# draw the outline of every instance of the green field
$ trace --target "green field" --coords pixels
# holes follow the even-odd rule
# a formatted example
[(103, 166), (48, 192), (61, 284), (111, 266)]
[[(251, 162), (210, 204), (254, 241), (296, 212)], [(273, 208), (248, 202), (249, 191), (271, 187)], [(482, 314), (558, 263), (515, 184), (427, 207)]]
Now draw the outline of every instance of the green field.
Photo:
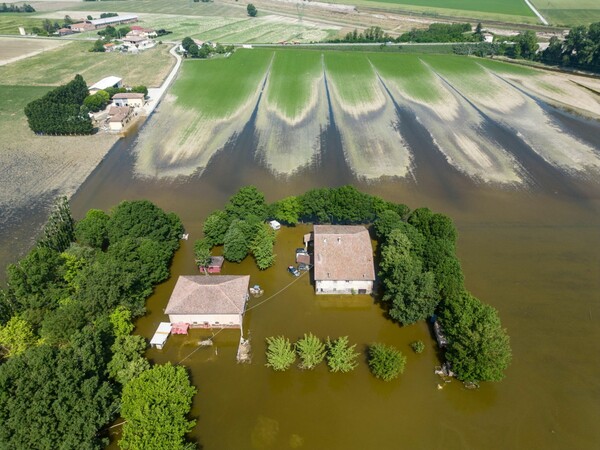
[(572, 25), (587, 24), (600, 21), (600, 2), (596, 0), (531, 0), (534, 5), (547, 20), (553, 24), (562, 25)]
[(118, 0), (114, 1), (85, 2), (69, 4), (68, 9), (76, 9), (84, 11), (146, 13), (169, 15), (196, 16), (217, 16), (240, 17), (247, 17), (245, 4), (235, 7), (231, 5), (215, 2), (200, 2), (196, 3), (189, 0)]
[(186, 61), (179, 77), (173, 87), (173, 92), (178, 98), (177, 104), (186, 108), (190, 108), (202, 111), (205, 116), (216, 118), (226, 117), (234, 113), (243, 106), (256, 90), (264, 78), (273, 57), (273, 51), (247, 50), (238, 50), (231, 57), (204, 61), (200, 60)]
[(92, 42), (72, 42), (56, 49), (46, 51), (41, 54), (0, 67), (0, 81), (6, 85), (58, 85), (69, 81), (79, 72), (89, 84), (109, 75), (120, 75), (128, 85), (138, 85), (157, 86), (161, 84), (173, 63), (173, 59), (168, 53), (168, 47), (164, 45), (136, 54), (106, 53), (96, 53), (88, 52)]
[(328, 78), (335, 86), (337, 92), (342, 100), (346, 103), (352, 105), (373, 101), (376, 97), (376, 93), (378, 88), (376, 75), (368, 59), (367, 54), (363, 53), (328, 52), (325, 56), (325, 62)]
[(35, 13), (30, 14), (20, 13), (0, 13), (0, 34), (5, 35), (19, 35), (19, 27), (24, 27), (29, 33), (33, 27), (41, 27), (42, 25), (43, 19), (35, 16)]
[(0, 85), (0, 130), (3, 130), (9, 134), (2, 134), (5, 136), (10, 135), (9, 129), (13, 131), (15, 124), (23, 122), (24, 115), (23, 110), (26, 105), (33, 100), (42, 96), (49, 91), (50, 87), (36, 86), (14, 86)]
[(296, 117), (306, 106), (311, 96), (314, 81), (320, 78), (323, 70), (321, 53), (313, 51), (277, 51), (274, 58), (269, 79), (269, 83), (267, 99), (269, 103), (275, 106), (290, 118)]

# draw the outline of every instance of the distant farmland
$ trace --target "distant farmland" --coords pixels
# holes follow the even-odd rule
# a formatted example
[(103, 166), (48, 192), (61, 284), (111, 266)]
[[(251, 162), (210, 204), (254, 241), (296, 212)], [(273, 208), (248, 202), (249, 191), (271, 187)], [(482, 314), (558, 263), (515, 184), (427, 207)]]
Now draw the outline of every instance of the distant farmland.
[[(169, 114), (159, 113), (141, 135), (138, 146), (137, 173), (143, 176), (168, 176), (189, 175), (203, 170), (216, 153), (250, 127), (254, 136), (248, 143), (258, 159), (275, 173), (289, 175), (316, 161), (322, 145), (322, 139), (334, 123), (348, 165), (358, 178), (409, 177), (415, 165), (415, 142), (410, 135), (415, 118), (447, 162), (458, 170), (480, 181), (503, 184), (528, 183), (528, 176), (513, 141), (490, 135), (488, 130), (499, 127), (517, 135), (521, 146), (557, 168), (574, 174), (600, 170), (600, 158), (592, 146), (571, 136), (534, 98), (600, 118), (600, 106), (592, 93), (563, 76), (494, 61), (448, 55), (418, 55), (285, 49), (238, 50), (232, 57), (205, 61), (186, 61), (170, 96), (161, 107)], [(600, 91), (600, 82), (581, 79), (581, 84)]]

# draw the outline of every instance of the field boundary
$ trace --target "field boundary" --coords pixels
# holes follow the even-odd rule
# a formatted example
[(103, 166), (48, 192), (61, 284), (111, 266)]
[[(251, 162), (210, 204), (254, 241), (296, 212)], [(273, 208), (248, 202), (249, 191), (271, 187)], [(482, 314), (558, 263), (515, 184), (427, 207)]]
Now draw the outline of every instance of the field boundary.
[(527, 5), (532, 11), (540, 20), (544, 25), (549, 25), (548, 21), (543, 17), (529, 0), (524, 0)]

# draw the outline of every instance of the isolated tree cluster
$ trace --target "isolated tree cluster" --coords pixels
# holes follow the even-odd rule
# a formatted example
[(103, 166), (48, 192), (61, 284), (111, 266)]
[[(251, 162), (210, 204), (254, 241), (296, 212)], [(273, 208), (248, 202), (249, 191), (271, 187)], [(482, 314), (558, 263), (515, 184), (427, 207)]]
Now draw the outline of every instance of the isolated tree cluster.
[(37, 134), (66, 135), (75, 135), (90, 134), (94, 131), (91, 120), (87, 113), (87, 108), (82, 108), (84, 101), (89, 94), (86, 82), (80, 75), (76, 75), (74, 79), (65, 85), (60, 86), (52, 90), (39, 99), (33, 101), (26, 105), (25, 114), (28, 120), (29, 127)]
[[(81, 221), (74, 222), (66, 199), (60, 198), (53, 209), (38, 244), (21, 260), (7, 268), (7, 289), (0, 289), (0, 442), (0, 448), (37, 448), (42, 449), (71, 448), (92, 449), (104, 447), (107, 443), (101, 430), (118, 415), (121, 389), (148, 371), (151, 365), (143, 356), (147, 344), (143, 337), (132, 335), (133, 320), (145, 312), (145, 301), (155, 285), (168, 277), (168, 268), (183, 228), (178, 216), (166, 213), (148, 201), (122, 202), (109, 213), (91, 209)], [(151, 427), (146, 433), (159, 435), (162, 431)], [(179, 411), (185, 416), (190, 408)]]
[(286, 371), (293, 365), (297, 358), (300, 360), (298, 367), (302, 369), (311, 370), (325, 360), (330, 372), (340, 372), (344, 373), (352, 371), (358, 364), (356, 360), (360, 354), (355, 351), (356, 345), (349, 346), (347, 335), (333, 340), (328, 337), (324, 342), (310, 332), (293, 344), (285, 336), (270, 337), (266, 339), (267, 345), (266, 355), (267, 359), (267, 366), (276, 371)]

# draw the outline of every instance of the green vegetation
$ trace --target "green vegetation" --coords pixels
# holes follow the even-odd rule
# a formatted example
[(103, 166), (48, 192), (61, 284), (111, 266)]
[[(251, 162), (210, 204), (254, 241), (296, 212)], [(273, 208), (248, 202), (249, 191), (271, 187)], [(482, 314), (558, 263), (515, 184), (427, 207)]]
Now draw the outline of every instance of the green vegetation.
[(419, 340), (411, 342), (410, 346), (413, 351), (418, 354), (422, 353), (423, 352), (425, 348), (425, 345), (422, 340)]
[(319, 52), (294, 50), (295, 51), (276, 51), (272, 64), (267, 92), (267, 99), (269, 103), (290, 118), (296, 118), (307, 107), (312, 94), (314, 82), (322, 76), (322, 56)]
[(469, 23), (458, 23), (454, 24), (438, 23), (433, 23), (425, 30), (417, 29), (404, 33), (396, 38), (391, 36), (386, 33), (378, 26), (372, 26), (360, 33), (356, 29), (352, 32), (347, 33), (343, 39), (332, 40), (329, 42), (370, 43), (368, 42), (378, 43), (396, 42), (435, 43), (462, 42), (474, 42), (483, 41), (480, 23), (475, 33), (471, 32), (472, 28)]
[(275, 240), (275, 231), (267, 224), (263, 224), (256, 227), (256, 234), (254, 239), (251, 244), (249, 249), (254, 257), (258, 268), (261, 270), (265, 270), (273, 265), (275, 261), (275, 255), (273, 251)]
[(74, 73), (79, 73), (87, 80), (93, 83), (105, 77), (118, 73), (130, 85), (137, 85), (156, 86), (160, 85), (173, 64), (173, 58), (168, 55), (169, 45), (160, 45), (135, 55), (117, 52), (95, 53), (89, 52), (90, 42), (70, 42), (57, 48), (45, 51), (40, 54), (0, 67), (0, 79), (3, 85), (57, 85), (64, 84), (72, 79)]
[(326, 358), (330, 372), (339, 372), (346, 373), (355, 369), (358, 364), (357, 360), (359, 353), (355, 351), (356, 344), (349, 346), (347, 336), (343, 336), (332, 341), (328, 336), (326, 343), (327, 353)]
[(247, 12), (250, 17), (256, 17), (258, 12), (258, 11), (254, 5), (250, 3), (250, 4), (247, 5)]
[(377, 92), (376, 87), (376, 76), (365, 54), (357, 54), (337, 52), (329, 52), (325, 59), (325, 63), (328, 76), (335, 87), (336, 91), (343, 102), (353, 105), (370, 102), (376, 99)]
[[(74, 228), (68, 205), (63, 201), (59, 201), (37, 246), (19, 262), (7, 268), (7, 288), (0, 290), (0, 342), (4, 359), (0, 369), (0, 448), (99, 448), (107, 443), (100, 432), (117, 414), (122, 385), (141, 378), (149, 370), (149, 363), (141, 356), (147, 344), (143, 338), (131, 335), (133, 319), (143, 314), (145, 301), (155, 285), (168, 277), (168, 266), (179, 241), (182, 225), (175, 215), (165, 213), (148, 201), (122, 202), (109, 215), (93, 210)], [(188, 412), (179, 405), (176, 409), (184, 416)], [(138, 435), (133, 427), (129, 435)], [(177, 385), (179, 389), (183, 386), (178, 378)]]
[(197, 447), (193, 444), (185, 441), (185, 434), (191, 431), (195, 424), (195, 420), (188, 420), (186, 417), (191, 409), (192, 399), (197, 390), (190, 383), (188, 375), (184, 367), (168, 364), (158, 365), (145, 372), (125, 385), (123, 392), (121, 415), (125, 420), (122, 437), (118, 444), (122, 450), (153, 449), (189, 450)]
[(322, 362), (326, 355), (326, 345), (317, 337), (311, 333), (303, 335), (305, 336), (296, 342), (295, 347), (297, 353), (300, 359), (300, 363), (299, 367), (302, 369), (312, 369)]
[(82, 107), (88, 94), (87, 85), (80, 74), (75, 76), (74, 80), (47, 93), (43, 97), (28, 104), (25, 108), (25, 114), (28, 120), (29, 126), (36, 134), (69, 135), (78, 134), (91, 134), (93, 130), (92, 122), (86, 111)]
[[(265, 75), (273, 54), (273, 51), (241, 50), (226, 59), (217, 59), (210, 61), (210, 65), (193, 62), (186, 62), (183, 70), (173, 88), (174, 94), (178, 97), (177, 103), (183, 107), (196, 109), (201, 111), (205, 117), (216, 118), (225, 118), (237, 112), (255, 93)], [(240, 73), (244, 73), (244, 77), (239, 77)]]
[(17, 13), (30, 13), (35, 12), (35, 9), (30, 5), (26, 3), (20, 6), (19, 5), (2, 3), (2, 5), (0, 5), (0, 13), (12, 12)]
[(276, 371), (285, 371), (295, 362), (296, 354), (289, 340), (281, 335), (276, 337), (270, 337), (266, 339), (267, 345), (267, 362), (266, 366), (271, 368)]
[(560, 0), (546, 1), (534, 0), (533, 3), (544, 17), (553, 24), (562, 25), (588, 25), (594, 22), (600, 21), (600, 6), (596, 0)]
[(575, 27), (570, 30), (564, 41), (560, 41), (557, 37), (552, 37), (548, 46), (542, 53), (540, 57), (541, 61), (548, 64), (552, 64), (600, 72), (600, 21), (592, 24), (588, 27), (582, 26)]
[(386, 345), (381, 343), (373, 343), (368, 350), (368, 364), (371, 371), (374, 376), (385, 381), (390, 381), (396, 378), (403, 373), (406, 361), (406, 357), (398, 350), (395, 347)]

